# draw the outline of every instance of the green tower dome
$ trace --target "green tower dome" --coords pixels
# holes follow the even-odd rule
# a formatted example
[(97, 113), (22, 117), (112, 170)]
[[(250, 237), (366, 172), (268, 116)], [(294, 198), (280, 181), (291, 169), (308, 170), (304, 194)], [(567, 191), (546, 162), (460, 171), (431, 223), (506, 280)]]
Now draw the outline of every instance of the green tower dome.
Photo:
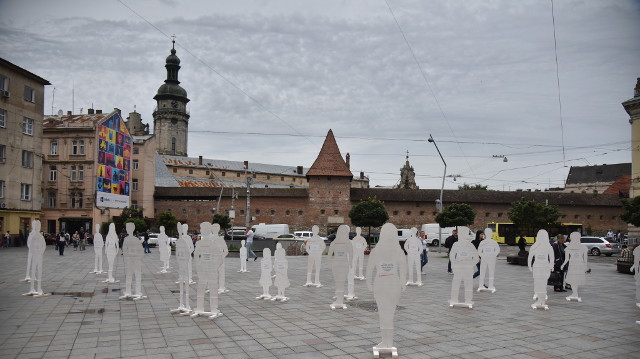
[(189, 102), (187, 95), (187, 91), (179, 85), (181, 83), (178, 79), (178, 73), (180, 69), (180, 59), (176, 54), (175, 45), (175, 41), (174, 39), (170, 55), (166, 59), (165, 67), (167, 71), (167, 77), (164, 84), (160, 86), (154, 98), (155, 100), (170, 99), (175, 99), (180, 100), (185, 103)]

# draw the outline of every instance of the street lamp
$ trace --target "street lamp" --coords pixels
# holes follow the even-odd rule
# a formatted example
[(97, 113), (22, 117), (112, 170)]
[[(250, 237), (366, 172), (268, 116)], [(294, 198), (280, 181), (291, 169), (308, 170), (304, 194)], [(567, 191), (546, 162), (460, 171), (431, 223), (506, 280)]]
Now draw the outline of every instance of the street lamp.
[[(439, 154), (444, 165), (444, 171), (442, 179), (442, 184), (441, 188), (439, 201), (436, 201), (438, 212), (438, 213), (442, 213), (443, 209), (443, 192), (446, 174), (446, 170), (447, 166), (445, 161), (436, 143), (431, 134), (430, 133), (428, 140), (428, 142), (430, 142), (434, 144), (438, 153)], [(440, 225), (439, 227), (439, 239), (438, 246), (439, 246), (438, 250), (440, 253), (440, 248), (442, 245), (442, 233)]]

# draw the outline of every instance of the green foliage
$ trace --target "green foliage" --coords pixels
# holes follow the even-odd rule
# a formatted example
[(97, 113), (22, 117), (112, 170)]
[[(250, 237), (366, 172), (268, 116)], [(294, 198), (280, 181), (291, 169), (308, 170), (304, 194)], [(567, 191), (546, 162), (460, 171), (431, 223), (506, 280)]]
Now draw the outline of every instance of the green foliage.
[(522, 229), (526, 229), (526, 233), (535, 233), (540, 229), (549, 229), (549, 227), (555, 225), (560, 214), (558, 207), (556, 206), (544, 204), (522, 199), (518, 202), (512, 204), (512, 206), (507, 215), (517, 228)]
[(228, 250), (231, 251), (239, 251), (239, 248), (236, 246), (232, 244), (228, 244)]
[[(126, 206), (122, 211), (121, 215), (112, 217), (116, 227), (116, 232), (119, 233), (125, 232), (125, 223), (130, 219), (138, 219), (143, 220), (143, 214), (142, 209), (131, 208)], [(136, 225), (136, 229), (138, 232), (138, 228)], [(146, 223), (145, 225), (145, 231), (146, 229)], [(108, 227), (107, 230), (108, 232)]]
[(635, 226), (638, 227), (640, 226), (640, 196), (637, 196), (631, 199), (626, 199), (622, 200), (623, 214), (619, 217), (626, 222)]
[(593, 230), (591, 224), (588, 224), (585, 229), (587, 235), (591, 236), (592, 234), (593, 236)]
[(362, 200), (357, 204), (353, 206), (348, 214), (354, 226), (367, 227), (381, 227), (389, 218), (389, 216), (383, 202), (373, 197), (371, 197), (366, 200)]
[(458, 188), (458, 190), (484, 190), (484, 191), (488, 190), (488, 186), (478, 184), (472, 185), (465, 183), (463, 185), (459, 185)]
[(160, 226), (164, 226), (166, 234), (173, 237), (177, 236), (177, 224), (178, 220), (170, 211), (164, 211), (159, 213), (155, 219), (158, 229)]
[(212, 223), (218, 223), (220, 226), (221, 230), (225, 231), (230, 227), (230, 223), (231, 221), (229, 216), (224, 214), (215, 214), (213, 217)]
[(104, 236), (108, 233), (109, 227), (110, 224), (114, 222), (103, 222), (101, 225), (100, 229), (100, 233)]
[(134, 233), (139, 233), (143, 232), (147, 230), (147, 225), (143, 219), (137, 218), (129, 218), (124, 221), (125, 232), (126, 230), (126, 223), (130, 222), (134, 223), (135, 227)]
[(447, 227), (468, 226), (474, 223), (475, 217), (476, 215), (470, 205), (461, 203), (455, 203), (446, 207), (443, 212), (438, 214), (435, 219), (438, 224), (442, 227)]

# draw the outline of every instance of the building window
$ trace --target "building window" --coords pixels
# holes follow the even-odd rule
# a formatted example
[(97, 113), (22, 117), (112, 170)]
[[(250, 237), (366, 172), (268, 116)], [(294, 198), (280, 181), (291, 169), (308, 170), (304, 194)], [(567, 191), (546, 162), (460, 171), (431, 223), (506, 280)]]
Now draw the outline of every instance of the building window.
[(325, 210), (323, 209), (321, 209), (320, 212), (321, 215), (325, 215)]
[(21, 183), (21, 200), (30, 201), (31, 199), (31, 195), (32, 185), (30, 184)]
[(257, 178), (257, 176), (255, 172), (253, 173), (252, 174), (252, 178), (255, 178), (253, 179)]
[(420, 211), (420, 216), (424, 216), (425, 215), (425, 211)]
[(500, 217), (498, 218), (502, 217), (503, 213), (501, 212), (500, 211), (497, 215), (497, 217)]
[(600, 215), (599, 218), (601, 220), (603, 220), (604, 216), (602, 215)]
[(281, 181), (284, 181), (284, 176), (281, 176)]
[(240, 215), (244, 215), (245, 213), (244, 214), (245, 211), (244, 210), (240, 210)]
[(4, 194), (5, 182), (4, 180), (0, 180), (0, 198), (4, 198)]
[(175, 168), (173, 168), (173, 173), (177, 173), (177, 169)]
[(176, 153), (176, 138), (174, 137), (172, 137), (171, 152), (172, 155), (175, 155)]
[(237, 177), (240, 177), (242, 175), (239, 173), (240, 172), (236, 173)]
[(409, 216), (413, 213), (411, 211), (407, 211), (406, 214), (408, 216)]
[(6, 126), (6, 110), (2, 109), (0, 109), (0, 128), (5, 128)]
[(338, 215), (339, 214), (339, 210), (335, 209), (337, 210), (334, 210), (334, 215)]
[(267, 175), (266, 178), (268, 180), (270, 180), (270, 175)]
[(616, 220), (617, 216), (616, 217), (615, 215), (611, 217), (612, 220)]
[(261, 212), (260, 209), (256, 209), (255, 212), (256, 215), (260, 215)]
[(138, 147), (134, 147), (133, 150), (133, 154), (139, 154), (139, 149)]
[(209, 176), (210, 175), (210, 171), (208, 169), (206, 172), (205, 170), (205, 175)]
[(8, 91), (9, 89), (9, 79), (1, 75), (0, 76), (0, 91)]
[(134, 191), (138, 191), (138, 179), (132, 179), (132, 190)]
[(226, 176), (226, 172), (222, 171), (224, 172), (221, 172), (221, 175), (222, 177)]
[(85, 153), (85, 149), (84, 140), (73, 140), (72, 143), (72, 155), (84, 155)]
[(187, 211), (184, 207), (182, 210), (182, 214), (185, 215), (186, 215)]
[(393, 210), (393, 215), (396, 216), (400, 213), (396, 210), (394, 212)]
[(272, 216), (274, 216), (276, 212), (276, 211), (272, 209), (273, 210), (270, 210), (271, 217)]
[(71, 168), (71, 176), (70, 180), (73, 181), (83, 181), (84, 179), (84, 166), (82, 165), (72, 165)]
[(432, 211), (432, 216), (435, 216), (433, 217), (437, 216), (438, 212), (434, 211), (433, 213)]
[(490, 216), (490, 212), (485, 212), (485, 217), (489, 217)]
[(35, 101), (35, 93), (34, 89), (28, 86), (25, 86), (24, 91), (24, 100), (34, 103)]
[(33, 157), (34, 153), (30, 151), (24, 151), (23, 149), (22, 154), (22, 167), (27, 168), (33, 168)]
[(51, 191), (49, 192), (48, 193), (48, 207), (51, 208), (56, 208), (56, 192), (52, 191)]
[(591, 215), (587, 215), (587, 219), (591, 219)]
[(189, 174), (193, 174), (193, 170), (191, 169), (189, 169)]
[(34, 120), (26, 117), (24, 117), (23, 120), (22, 129), (23, 133), (29, 135), (33, 135), (33, 128)]
[(574, 214), (574, 219), (579, 219), (580, 217), (580, 215), (576, 214), (575, 216)]
[(566, 218), (566, 215), (562, 215), (561, 218), (564, 218), (562, 219)]
[(139, 161), (137, 160), (133, 160), (133, 170), (138, 170), (139, 168)]
[(290, 210), (286, 210), (285, 213), (286, 216), (290, 216)]
[(6, 159), (6, 145), (0, 145), (0, 163), (5, 163)]
[(71, 208), (82, 208), (82, 192), (71, 192), (70, 196), (71, 202)]
[(298, 213), (299, 216), (301, 216), (305, 213), (301, 210), (299, 210)]
[(138, 205), (136, 200), (132, 200), (131, 208), (134, 209), (138, 209)]
[(53, 155), (57, 155), (58, 153), (58, 144), (57, 140), (52, 140), (50, 143), (50, 154)]
[(55, 165), (51, 165), (50, 167), (49, 174), (49, 181), (56, 181), (57, 179), (57, 168)]

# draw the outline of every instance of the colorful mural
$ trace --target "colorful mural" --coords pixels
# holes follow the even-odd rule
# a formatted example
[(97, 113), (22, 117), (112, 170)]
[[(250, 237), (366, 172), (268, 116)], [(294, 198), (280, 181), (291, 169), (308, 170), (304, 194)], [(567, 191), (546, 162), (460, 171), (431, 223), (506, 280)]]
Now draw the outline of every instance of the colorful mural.
[(100, 208), (122, 208), (129, 206), (130, 186), (130, 173), (131, 157), (132, 139), (121, 116), (115, 112), (98, 125), (98, 156), (96, 190), (96, 205)]

